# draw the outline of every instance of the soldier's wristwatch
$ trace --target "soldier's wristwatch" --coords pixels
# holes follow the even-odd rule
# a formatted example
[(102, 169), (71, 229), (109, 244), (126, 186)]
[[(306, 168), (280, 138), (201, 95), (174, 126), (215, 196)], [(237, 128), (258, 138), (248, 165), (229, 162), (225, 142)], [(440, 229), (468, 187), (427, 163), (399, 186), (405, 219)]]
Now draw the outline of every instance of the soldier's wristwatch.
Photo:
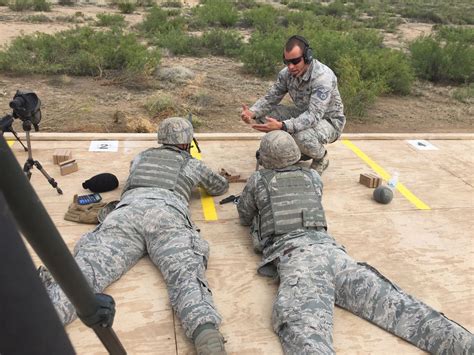
[(287, 127), (285, 123), (286, 122), (282, 122), (282, 125), (281, 130), (285, 131), (286, 133), (287, 131)]

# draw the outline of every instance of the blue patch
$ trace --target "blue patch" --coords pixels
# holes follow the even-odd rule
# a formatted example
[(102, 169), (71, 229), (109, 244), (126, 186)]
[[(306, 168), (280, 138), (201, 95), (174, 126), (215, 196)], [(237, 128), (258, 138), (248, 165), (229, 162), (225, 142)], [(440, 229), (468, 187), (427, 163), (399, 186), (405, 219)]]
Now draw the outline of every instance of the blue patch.
[(316, 89), (315, 93), (318, 98), (323, 101), (325, 101), (327, 98), (328, 100), (330, 90), (326, 88), (322, 87), (320, 87)]

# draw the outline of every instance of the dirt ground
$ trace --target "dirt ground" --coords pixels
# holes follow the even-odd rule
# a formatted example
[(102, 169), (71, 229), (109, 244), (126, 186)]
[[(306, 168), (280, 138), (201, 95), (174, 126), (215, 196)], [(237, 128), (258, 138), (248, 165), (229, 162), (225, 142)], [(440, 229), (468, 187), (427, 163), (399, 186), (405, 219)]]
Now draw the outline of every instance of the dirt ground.
[[(143, 132), (154, 131), (157, 121), (168, 115), (183, 115), (192, 111), (198, 132), (252, 132), (251, 128), (240, 121), (239, 114), (242, 103), (251, 104), (267, 91), (273, 80), (263, 80), (244, 73), (241, 63), (226, 58), (214, 57), (198, 58), (165, 56), (149, 88), (139, 89), (117, 85), (105, 79), (81, 77), (55, 76), (41, 76), (13, 77), (0, 74), (0, 117), (10, 112), (8, 105), (17, 89), (29, 89), (37, 93), (42, 101), (42, 120), (40, 124), (41, 131), (70, 132)], [(427, 83), (416, 83), (411, 95), (405, 97), (395, 96), (380, 97), (362, 120), (348, 117), (345, 132), (473, 132), (473, 103), (463, 103), (452, 98), (454, 87), (434, 85)], [(50, 33), (74, 27), (74, 23), (61, 22), (58, 18), (72, 16), (80, 11), (88, 24), (92, 23), (97, 13), (118, 11), (105, 7), (85, 5), (72, 7), (54, 6), (52, 12), (43, 13), (55, 22), (35, 24), (26, 22), (24, 18), (35, 13), (17, 13), (0, 6), (0, 45), (8, 44), (14, 37), (23, 33), (28, 34), (37, 31)], [(385, 41), (388, 47), (404, 48), (406, 42), (431, 31), (431, 25), (411, 23), (403, 23), (395, 34), (387, 34)], [(167, 109), (154, 117), (145, 107), (155, 101), (167, 101)], [(144, 12), (140, 11), (124, 17), (131, 26), (141, 21)], [(183, 75), (170, 79), (166, 75), (167, 70)], [(21, 132), (20, 124), (16, 122), (14, 128)]]

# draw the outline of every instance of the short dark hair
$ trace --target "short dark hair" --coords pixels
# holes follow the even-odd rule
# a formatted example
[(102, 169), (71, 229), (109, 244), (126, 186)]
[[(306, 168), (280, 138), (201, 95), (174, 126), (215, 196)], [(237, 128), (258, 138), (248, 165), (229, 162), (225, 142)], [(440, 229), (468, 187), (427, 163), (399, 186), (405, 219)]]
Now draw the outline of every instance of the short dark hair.
[(307, 45), (307, 44), (300, 39), (294, 36), (291, 36), (287, 41), (285, 45), (285, 51), (288, 52), (292, 50), (295, 46), (298, 46), (301, 50), (303, 53)]

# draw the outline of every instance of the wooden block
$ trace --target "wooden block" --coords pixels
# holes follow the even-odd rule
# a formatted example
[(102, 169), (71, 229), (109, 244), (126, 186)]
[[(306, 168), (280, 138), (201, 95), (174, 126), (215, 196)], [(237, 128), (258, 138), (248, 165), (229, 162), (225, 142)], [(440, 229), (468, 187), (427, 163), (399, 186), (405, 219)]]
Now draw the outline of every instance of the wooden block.
[(376, 175), (372, 173), (362, 173), (364, 174), (360, 174), (360, 177), (359, 182), (364, 185), (370, 188), (375, 188), (379, 186), (382, 182), (381, 178)]
[(78, 166), (76, 161), (74, 160), (76, 159), (72, 159), (70, 160), (64, 161), (59, 163), (60, 171), (61, 175), (65, 175), (78, 171)]
[(72, 154), (70, 149), (56, 149), (53, 154), (53, 163), (55, 164), (59, 164), (64, 161), (71, 160), (72, 158)]

